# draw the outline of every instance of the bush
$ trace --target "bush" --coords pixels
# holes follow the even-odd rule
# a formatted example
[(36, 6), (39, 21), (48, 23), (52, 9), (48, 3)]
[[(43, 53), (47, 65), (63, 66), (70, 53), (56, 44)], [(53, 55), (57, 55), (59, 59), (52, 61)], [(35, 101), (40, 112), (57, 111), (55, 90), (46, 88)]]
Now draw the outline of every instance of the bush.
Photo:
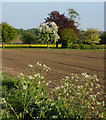
[(90, 48), (93, 49), (97, 49), (97, 46), (94, 44), (90, 44)]
[(70, 44), (71, 43), (66, 42), (62, 43), (62, 48), (70, 48)]
[(79, 44), (72, 44), (72, 49), (79, 49), (79, 47), (80, 49)]
[(84, 44), (84, 49), (90, 49), (90, 45), (88, 45)]
[(84, 44), (82, 42), (80, 45), (79, 43), (80, 49), (84, 49)]
[[(7, 84), (3, 84), (2, 112), (2, 118), (5, 119), (16, 119), (21, 120), (21, 119), (25, 120), (42, 119), (48, 119), (46, 120), (53, 119), (68, 119), (75, 118), (73, 119), (80, 118), (85, 118), (83, 119), (90, 118), (104, 118), (104, 103), (102, 95), (103, 93), (103, 89), (102, 91), (100, 84), (99, 86), (99, 81), (96, 75), (92, 76), (87, 74), (88, 73), (82, 73), (79, 78), (79, 76), (75, 74), (71, 74), (71, 77), (67, 76), (64, 78), (62, 80), (61, 86), (58, 86), (51, 90), (49, 89), (48, 91), (48, 87), (51, 82), (52, 81), (46, 82), (43, 80), (45, 79), (42, 75), (45, 73), (43, 72), (47, 72), (51, 69), (45, 65), (42, 65), (42, 64), (38, 62), (37, 64), (38, 68), (37, 69), (42, 72), (40, 73), (34, 73), (35, 69), (32, 64), (28, 65), (29, 69), (32, 71), (32, 75), (26, 76), (23, 74), (21, 72), (15, 82), (13, 81), (15, 80), (11, 79), (11, 83), (14, 83), (13, 87), (9, 88)], [(4, 83), (9, 80), (8, 79), (6, 81), (5, 78), (4, 77), (3, 82)], [(7, 87), (9, 91), (6, 91), (6, 89), (3, 89)]]
[(97, 49), (104, 49), (104, 45), (96, 45), (97, 47)]

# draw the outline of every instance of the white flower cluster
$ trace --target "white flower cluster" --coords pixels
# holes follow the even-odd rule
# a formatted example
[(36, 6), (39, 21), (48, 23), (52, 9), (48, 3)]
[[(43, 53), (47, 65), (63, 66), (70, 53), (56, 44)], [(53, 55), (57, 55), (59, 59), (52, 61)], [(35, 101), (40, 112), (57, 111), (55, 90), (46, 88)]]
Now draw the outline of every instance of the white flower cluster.
[(29, 64), (28, 67), (33, 68), (33, 65)]
[(53, 22), (49, 22), (41, 24), (38, 28), (38, 34), (39, 32), (38, 37), (42, 42), (42, 40), (45, 41), (46, 40), (47, 41), (51, 40), (55, 42), (58, 41), (59, 37), (60, 38), (58, 34), (57, 35), (58, 29), (57, 25)]
[(51, 70), (50, 67), (46, 66), (48, 65), (42, 64), (39, 62), (37, 62), (37, 66), (42, 67), (43, 67), (43, 70), (47, 71), (47, 72)]

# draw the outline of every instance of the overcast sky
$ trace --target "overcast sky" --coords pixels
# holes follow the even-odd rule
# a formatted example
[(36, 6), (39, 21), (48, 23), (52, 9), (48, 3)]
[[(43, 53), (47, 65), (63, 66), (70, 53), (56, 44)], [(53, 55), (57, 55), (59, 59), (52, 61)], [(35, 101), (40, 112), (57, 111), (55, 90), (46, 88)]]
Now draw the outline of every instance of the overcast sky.
[(79, 14), (81, 19), (80, 18), (79, 24), (80, 22), (80, 28), (85, 30), (89, 28), (96, 28), (101, 31), (105, 30), (104, 29), (104, 2), (3, 2), (2, 5), (2, 21), (5, 22), (6, 22), (16, 28), (21, 28), (26, 29), (39, 27), (40, 23), (44, 22), (44, 18), (46, 18), (51, 11), (56, 10), (60, 12), (61, 13), (65, 13), (66, 16), (68, 12), (67, 10), (68, 8), (72, 8), (76, 10)]

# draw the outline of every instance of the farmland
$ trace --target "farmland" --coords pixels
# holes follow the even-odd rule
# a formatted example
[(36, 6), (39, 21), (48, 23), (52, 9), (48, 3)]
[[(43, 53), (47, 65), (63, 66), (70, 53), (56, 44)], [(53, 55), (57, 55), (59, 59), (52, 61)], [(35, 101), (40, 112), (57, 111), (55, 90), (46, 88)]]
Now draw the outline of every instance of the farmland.
[(50, 86), (50, 87), (54, 87), (60, 84), (61, 79), (67, 75), (69, 76), (71, 73), (75, 73), (78, 74), (86, 72), (89, 74), (94, 75), (94, 74), (98, 76), (98, 77), (101, 81), (102, 86), (103, 85), (104, 71), (104, 52), (102, 51), (79, 51), (61, 50), (48, 50), (26, 49), (3, 49), (2, 52), (2, 67), (5, 72), (10, 76), (14, 77), (18, 74), (17, 73), (23, 72), (21, 73), (26, 73), (27, 67), (25, 67), (29, 64), (31, 64), (35, 66), (36, 68), (36, 62), (39, 62), (45, 64), (51, 68), (51, 71), (46, 74), (46, 79), (52, 81), (52, 83)]

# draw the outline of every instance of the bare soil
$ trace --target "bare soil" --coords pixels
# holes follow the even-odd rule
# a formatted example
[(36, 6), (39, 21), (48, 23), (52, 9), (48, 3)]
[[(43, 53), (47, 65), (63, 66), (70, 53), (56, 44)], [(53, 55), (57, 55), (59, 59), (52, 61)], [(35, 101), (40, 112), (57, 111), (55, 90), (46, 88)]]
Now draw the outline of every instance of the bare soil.
[(47, 73), (46, 78), (46, 79), (51, 81), (52, 83), (50, 87), (53, 87), (59, 85), (62, 78), (73, 73), (79, 74), (85, 72), (92, 75), (97, 75), (100, 80), (100, 81), (103, 86), (104, 72), (104, 52), (102, 51), (80, 51), (62, 50), (45, 50), (27, 49), (3, 49), (2, 52), (2, 69), (9, 75), (14, 77), (15, 76), (19, 73), (21, 72), (26, 73), (26, 66), (29, 64), (31, 64), (35, 66), (36, 68), (36, 62), (40, 62), (43, 64), (45, 64), (51, 68), (51, 71)]

